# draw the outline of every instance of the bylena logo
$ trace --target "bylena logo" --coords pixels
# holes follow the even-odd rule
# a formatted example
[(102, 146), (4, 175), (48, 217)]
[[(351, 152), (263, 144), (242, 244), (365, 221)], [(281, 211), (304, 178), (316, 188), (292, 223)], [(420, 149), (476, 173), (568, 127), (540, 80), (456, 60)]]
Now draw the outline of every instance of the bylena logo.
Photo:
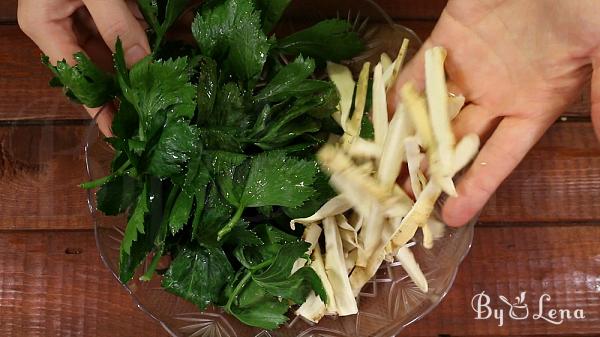
[(502, 307), (493, 307), (491, 301), (491, 297), (483, 291), (474, 296), (471, 302), (472, 308), (476, 314), (475, 319), (480, 320), (486, 320), (492, 318), (497, 320), (499, 326), (503, 326), (505, 322), (505, 316), (508, 311), (508, 317), (512, 320), (524, 320), (530, 318), (533, 320), (542, 320), (555, 325), (560, 325), (566, 320), (581, 320), (585, 319), (585, 313), (583, 309), (575, 309), (575, 310), (556, 308), (551, 305), (551, 295), (544, 293), (537, 300), (538, 307), (536, 311), (531, 311), (526, 301), (527, 292), (521, 292), (519, 296), (515, 297), (514, 302), (509, 301), (504, 295), (498, 295), (499, 302), (503, 303)]

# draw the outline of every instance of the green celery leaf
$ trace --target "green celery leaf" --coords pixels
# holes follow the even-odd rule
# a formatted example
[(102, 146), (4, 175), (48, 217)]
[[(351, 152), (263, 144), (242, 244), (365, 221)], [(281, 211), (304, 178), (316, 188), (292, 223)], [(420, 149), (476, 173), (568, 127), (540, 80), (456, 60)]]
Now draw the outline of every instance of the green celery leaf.
[(360, 134), (360, 137), (364, 139), (373, 140), (374, 138), (374, 130), (373, 125), (370, 119), (367, 114), (366, 112), (365, 115), (362, 119)]
[(182, 229), (188, 222), (192, 208), (194, 199), (192, 195), (189, 194), (184, 191), (182, 191), (178, 196), (172, 209), (170, 214), (169, 221), (169, 226), (172, 234), (174, 235)]
[(168, 0), (164, 1), (148, 0), (138, 0), (138, 6), (146, 21), (154, 31), (156, 35), (156, 41), (155, 49), (157, 48), (167, 31), (171, 27), (186, 8), (190, 0)]
[(213, 113), (210, 118), (207, 124), (209, 126), (222, 126), (236, 128), (238, 131), (246, 129), (250, 123), (249, 118), (244, 106), (243, 95), (237, 84), (230, 82), (224, 85), (219, 89), (213, 109)]
[(64, 90), (66, 95), (79, 103), (91, 108), (95, 107), (99, 107), (110, 101), (115, 97), (117, 90), (113, 76), (101, 70), (81, 51), (73, 55), (76, 64), (72, 67), (64, 60), (57, 62), (56, 66), (52, 65), (47, 56), (42, 56), (42, 63), (48, 67), (53, 72), (56, 78), (51, 81), (56, 87), (60, 83)]
[(198, 124), (203, 126), (210, 124), (213, 118), (212, 114), (217, 94), (218, 74), (216, 61), (208, 57), (201, 56), (199, 62), (199, 76), (197, 88), (198, 121)]
[(148, 204), (148, 192), (147, 187), (145, 184), (137, 200), (136, 205), (131, 216), (128, 221), (124, 234), (123, 240), (121, 244), (121, 251), (127, 254), (131, 253), (132, 242), (136, 241), (138, 237), (138, 232), (143, 234), (145, 230), (144, 227), (145, 214), (149, 211)]
[(291, 2), (291, 0), (256, 0), (256, 4), (262, 15), (263, 29), (264, 33), (268, 33), (274, 29), (283, 14), (288, 6)]
[(294, 91), (302, 83), (314, 72), (315, 66), (314, 60), (300, 56), (298, 56), (295, 60), (284, 67), (277, 73), (264, 89), (256, 96), (256, 100), (260, 101), (275, 102), (291, 97), (290, 92)]
[(232, 128), (199, 128), (198, 130), (204, 148), (214, 150), (221, 150), (233, 152), (242, 152), (244, 146), (243, 141), (237, 134), (239, 130)]
[(337, 195), (337, 194), (332, 188), (329, 183), (329, 177), (320, 169), (319, 169), (314, 181), (313, 186), (316, 192), (312, 197), (299, 207), (291, 208), (284, 207), (283, 210), (286, 215), (292, 219), (308, 217), (315, 213), (324, 204), (329, 200)]
[(253, 246), (258, 246), (263, 244), (263, 242), (254, 231), (248, 229), (249, 224), (245, 221), (241, 220), (239, 224), (235, 227), (226, 235), (222, 241), (224, 244), (238, 247)]
[(289, 304), (284, 301), (280, 301), (276, 298), (272, 297), (270, 300), (262, 301), (253, 306), (251, 306), (243, 309), (233, 306), (229, 312), (241, 322), (247, 325), (269, 330), (273, 330), (277, 328), (288, 320), (288, 318), (285, 314), (289, 309)]
[(300, 54), (316, 58), (322, 61), (330, 61), (337, 62), (351, 58), (357, 55), (364, 50), (364, 45), (357, 34), (352, 31), (352, 25), (345, 20), (331, 19), (322, 21), (311, 27), (288, 36), (278, 41), (277, 46), (278, 50), (286, 54), (298, 55)]
[(220, 4), (204, 10), (197, 15), (192, 25), (192, 32), (201, 50), (202, 54), (217, 60), (224, 60), (223, 65), (239, 79), (248, 80), (256, 78), (261, 72), (271, 45), (262, 31), (259, 13), (255, 10), (253, 0), (227, 0)]
[(322, 298), (326, 300), (326, 294), (318, 275), (309, 267), (303, 267), (291, 275), (292, 268), (296, 260), (305, 257), (307, 251), (310, 245), (306, 242), (302, 241), (286, 244), (281, 247), (274, 261), (265, 271), (253, 275), (252, 277), (255, 282), (267, 292), (272, 295), (290, 300), (297, 304), (303, 303), (312, 289)]
[(234, 211), (234, 209), (222, 196), (215, 184), (210, 184), (207, 195), (205, 199), (204, 208), (200, 218), (199, 218), (197, 227), (194, 231), (194, 237), (203, 244), (211, 246), (218, 245), (217, 234), (218, 232), (231, 217)]
[(138, 111), (140, 121), (143, 129), (141, 134), (151, 138), (156, 131), (162, 127), (164, 122), (160, 116), (166, 113), (170, 119), (175, 120), (180, 118), (191, 119), (194, 115), (196, 104), (195, 100), (196, 94), (196, 88), (189, 81), (189, 74), (187, 64), (187, 58), (163, 61), (152, 61), (148, 56), (133, 66), (129, 73), (130, 86), (121, 86), (125, 97)]
[(114, 116), (111, 129), (114, 135), (123, 139), (127, 139), (132, 138), (136, 135), (139, 125), (139, 121), (137, 113), (134, 107), (127, 101), (123, 99), (120, 103), (118, 112)]
[(208, 305), (219, 300), (221, 292), (226, 285), (233, 277), (234, 271), (225, 254), (221, 248), (213, 248), (201, 246), (193, 249), (189, 248), (182, 248), (172, 262), (162, 281), (162, 286), (168, 291), (182, 297), (198, 306), (203, 311)]
[(314, 190), (311, 188), (317, 169), (317, 164), (313, 161), (306, 161), (286, 156), (284, 152), (278, 151), (271, 151), (256, 155), (251, 161), (251, 166), (243, 193), (241, 199), (241, 204), (246, 207), (257, 207), (271, 205), (277, 206), (294, 207), (300, 206), (314, 194)]
[(137, 180), (127, 176), (118, 176), (101, 187), (96, 194), (97, 202), (97, 208), (105, 214), (108, 215), (117, 215), (124, 212), (135, 202), (139, 192), (139, 185)]
[(183, 165), (193, 156), (199, 151), (199, 139), (197, 129), (183, 121), (169, 121), (163, 129), (156, 146), (149, 155), (147, 169), (148, 173), (158, 177), (172, 177), (181, 173), (183, 169)]

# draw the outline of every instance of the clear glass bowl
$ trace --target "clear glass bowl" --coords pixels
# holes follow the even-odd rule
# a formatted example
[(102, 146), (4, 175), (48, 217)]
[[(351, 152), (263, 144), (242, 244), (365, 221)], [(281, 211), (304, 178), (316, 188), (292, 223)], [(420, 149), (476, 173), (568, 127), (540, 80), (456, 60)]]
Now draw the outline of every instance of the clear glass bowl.
[[(344, 317), (327, 317), (315, 325), (292, 315), (290, 321), (278, 330), (269, 332), (245, 326), (215, 307), (201, 313), (194, 305), (163, 290), (160, 285), (160, 276), (156, 275), (149, 283), (137, 280), (145, 271), (146, 265), (140, 267), (132, 281), (122, 285), (129, 292), (140, 309), (159, 322), (174, 337), (315, 337), (319, 336), (338, 337), (395, 336), (406, 326), (424, 316), (440, 303), (453, 283), (459, 265), (469, 250), (472, 241), (475, 219), (469, 225), (459, 228), (449, 228), (444, 237), (436, 241), (433, 249), (425, 249), (422, 245), (422, 237), (418, 235), (415, 239), (416, 244), (411, 248), (429, 283), (429, 291), (426, 295), (418, 289), (399, 265), (384, 263), (373, 280), (364, 287), (359, 297), (359, 315)], [(409, 38), (412, 46), (408, 56), (414, 55), (420, 44), (418, 37), (408, 28), (395, 24), (379, 7), (369, 0), (337, 1), (299, 0), (292, 4), (289, 14), (279, 29), (289, 31), (316, 21), (337, 16), (351, 21), (368, 42), (368, 50), (347, 64), (354, 69), (367, 60), (377, 63), (383, 51), (394, 57), (404, 37)], [(88, 193), (89, 208), (94, 220), (97, 245), (102, 259), (118, 281), (119, 248), (126, 222), (125, 216), (109, 217), (96, 210), (95, 190)], [(97, 127), (93, 124), (87, 132), (87, 144), (85, 149), (87, 172), (91, 180), (105, 176), (109, 171), (110, 163), (114, 152), (102, 139)], [(301, 11), (300, 7), (310, 9)]]

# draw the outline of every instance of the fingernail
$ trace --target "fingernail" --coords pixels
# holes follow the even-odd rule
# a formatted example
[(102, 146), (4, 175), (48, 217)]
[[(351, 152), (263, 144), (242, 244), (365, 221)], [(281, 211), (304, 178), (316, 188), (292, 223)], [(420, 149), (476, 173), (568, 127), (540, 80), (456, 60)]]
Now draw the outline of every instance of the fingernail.
[(128, 49), (125, 53), (125, 59), (129, 67), (130, 66), (131, 66), (139, 61), (147, 55), (148, 53), (143, 47), (138, 44), (136, 44)]

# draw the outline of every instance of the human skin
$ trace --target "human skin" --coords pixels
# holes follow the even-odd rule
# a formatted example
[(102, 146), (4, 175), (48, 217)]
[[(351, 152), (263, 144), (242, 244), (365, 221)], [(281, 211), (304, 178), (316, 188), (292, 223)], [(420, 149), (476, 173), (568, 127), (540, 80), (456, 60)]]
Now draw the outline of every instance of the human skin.
[[(53, 64), (63, 59), (72, 64), (75, 52), (83, 51), (95, 62), (106, 69), (112, 69), (112, 57), (117, 37), (122, 41), (127, 64), (131, 65), (150, 53), (150, 49), (144, 29), (145, 25), (143, 17), (137, 8), (136, 1), (112, 0), (18, 0), (18, 21), (21, 28), (38, 46), (48, 56)], [(109, 136), (111, 119), (115, 109), (111, 104), (107, 104), (97, 119), (97, 123), (104, 134)], [(93, 118), (101, 108), (86, 108)]]
[(400, 75), (389, 102), (393, 109), (401, 86), (410, 80), (422, 89), (424, 84), (423, 51), (434, 46), (444, 46), (448, 51), (446, 69), (450, 90), (464, 95), (469, 103), (453, 123), (453, 129), (459, 138), (468, 133), (478, 133), (485, 143), (469, 170), (460, 179), (457, 186), (458, 197), (447, 199), (442, 212), (444, 221), (453, 226), (463, 225), (477, 214), (502, 182), (514, 169), (549, 127), (578, 95), (585, 83), (592, 79), (592, 119), (596, 134), (600, 135), (600, 1), (589, 0), (450, 0), (429, 38), (420, 51)]

